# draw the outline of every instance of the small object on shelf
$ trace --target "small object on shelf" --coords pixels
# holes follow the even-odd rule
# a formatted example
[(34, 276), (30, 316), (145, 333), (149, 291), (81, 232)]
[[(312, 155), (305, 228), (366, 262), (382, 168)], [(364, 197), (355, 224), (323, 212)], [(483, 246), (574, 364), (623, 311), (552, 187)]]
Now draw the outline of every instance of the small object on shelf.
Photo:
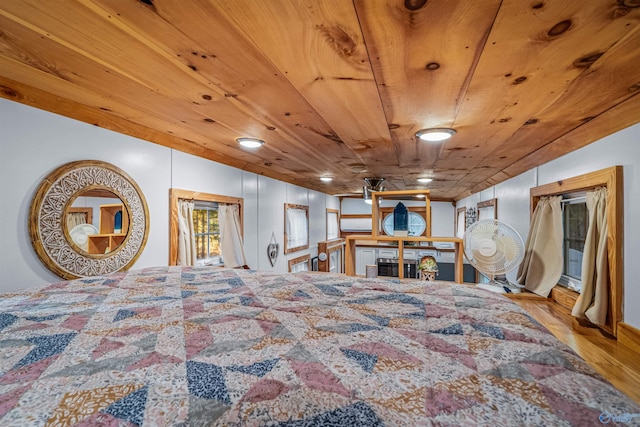
[(438, 272), (438, 266), (435, 258), (432, 255), (422, 256), (418, 267), (420, 272), (420, 279), (426, 281), (434, 281), (436, 276)]
[(400, 201), (395, 207), (393, 212), (394, 218), (394, 236), (408, 236), (408, 211), (405, 205)]
[(122, 210), (118, 210), (115, 214), (114, 219), (114, 234), (120, 234), (122, 231)]
[(366, 278), (376, 278), (378, 275), (378, 266), (374, 264), (372, 265), (366, 265)]

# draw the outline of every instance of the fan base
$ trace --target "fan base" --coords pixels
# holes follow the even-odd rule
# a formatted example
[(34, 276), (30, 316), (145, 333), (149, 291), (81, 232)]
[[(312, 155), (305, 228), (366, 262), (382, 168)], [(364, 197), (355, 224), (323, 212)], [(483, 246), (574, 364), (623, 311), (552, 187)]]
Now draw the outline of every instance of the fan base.
[(519, 293), (522, 291), (519, 287), (508, 284), (501, 283), (496, 281), (489, 283), (481, 283), (476, 285), (476, 287), (498, 293)]

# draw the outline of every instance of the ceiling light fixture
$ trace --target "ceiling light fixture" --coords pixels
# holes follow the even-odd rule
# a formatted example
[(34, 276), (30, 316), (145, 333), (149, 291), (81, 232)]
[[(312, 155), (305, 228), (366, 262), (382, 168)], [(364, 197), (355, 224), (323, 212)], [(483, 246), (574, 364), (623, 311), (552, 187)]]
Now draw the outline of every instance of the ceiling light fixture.
[(324, 182), (330, 182), (334, 179), (332, 177), (328, 176), (324, 176), (320, 177), (320, 180)]
[[(363, 179), (367, 185), (363, 187), (363, 198), (366, 204), (372, 204), (371, 192), (380, 192), (384, 191), (384, 186), (382, 185), (386, 178), (380, 178), (368, 177)], [(380, 197), (378, 200), (380, 201)]]
[(417, 131), (416, 136), (421, 140), (434, 142), (439, 141), (443, 141), (449, 139), (457, 132), (453, 129), (447, 128), (431, 128), (429, 129), (424, 129)]
[(418, 178), (417, 181), (421, 183), (428, 183), (433, 181), (433, 179), (431, 178)]
[(256, 148), (262, 146), (265, 142), (262, 140), (255, 138), (246, 137), (242, 137), (240, 138), (236, 138), (237, 142), (244, 147), (249, 148)]
[(363, 187), (363, 198), (365, 203), (370, 205), (372, 204), (371, 193), (370, 195), (370, 190), (367, 186)]
[(352, 173), (362, 173), (367, 172), (367, 167), (363, 164), (354, 164), (349, 166)]

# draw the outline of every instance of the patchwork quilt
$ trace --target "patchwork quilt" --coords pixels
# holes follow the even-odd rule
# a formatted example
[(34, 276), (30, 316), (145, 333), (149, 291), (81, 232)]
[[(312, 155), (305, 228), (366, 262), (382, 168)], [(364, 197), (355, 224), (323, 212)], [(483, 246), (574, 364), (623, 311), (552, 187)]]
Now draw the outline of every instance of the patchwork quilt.
[(512, 302), (502, 296), (464, 285), (379, 278), (369, 279), (322, 273), (277, 274), (268, 272), (214, 268), (161, 267), (57, 283), (17, 293), (0, 295), (0, 426), (422, 426), (597, 425), (614, 417), (627, 416), (629, 424), (639, 421), (640, 407), (596, 374), (585, 362)]

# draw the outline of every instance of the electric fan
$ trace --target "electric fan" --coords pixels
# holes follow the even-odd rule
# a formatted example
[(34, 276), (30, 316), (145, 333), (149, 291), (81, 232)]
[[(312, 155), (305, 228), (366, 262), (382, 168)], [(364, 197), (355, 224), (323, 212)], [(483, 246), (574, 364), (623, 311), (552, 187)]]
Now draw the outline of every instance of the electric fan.
[(502, 222), (492, 219), (483, 219), (472, 224), (465, 232), (463, 238), (464, 254), (470, 264), (489, 279), (490, 283), (481, 283), (476, 286), (478, 287), (500, 293), (520, 293), (521, 286), (507, 282), (505, 274), (518, 266), (524, 257), (524, 244), (522, 238), (514, 228)]

